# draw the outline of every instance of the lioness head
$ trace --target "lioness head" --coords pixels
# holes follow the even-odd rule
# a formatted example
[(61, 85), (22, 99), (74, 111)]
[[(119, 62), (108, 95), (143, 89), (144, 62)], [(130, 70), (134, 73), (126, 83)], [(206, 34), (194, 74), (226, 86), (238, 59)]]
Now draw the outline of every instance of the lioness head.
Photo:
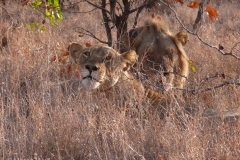
[(96, 46), (86, 47), (79, 44), (73, 43), (69, 48), (71, 56), (77, 64), (82, 78), (81, 83), (86, 89), (91, 90), (99, 89), (101, 90), (105, 90), (115, 85), (120, 77), (124, 76), (124, 72), (128, 71), (135, 63), (137, 59), (136, 51), (130, 51), (120, 54), (113, 49), (109, 47), (105, 46)]

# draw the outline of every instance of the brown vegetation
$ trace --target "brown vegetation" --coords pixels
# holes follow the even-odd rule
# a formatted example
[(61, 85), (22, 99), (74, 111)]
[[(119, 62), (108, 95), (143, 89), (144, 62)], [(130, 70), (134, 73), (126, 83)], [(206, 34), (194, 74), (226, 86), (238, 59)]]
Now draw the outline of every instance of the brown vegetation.
[[(190, 42), (185, 46), (185, 50), (197, 69), (196, 73), (190, 72), (188, 90), (195, 89), (195, 93), (187, 92), (184, 100), (169, 93), (167, 107), (165, 111), (167, 116), (162, 120), (157, 112), (148, 112), (150, 107), (143, 108), (137, 94), (132, 95), (129, 99), (129, 103), (137, 106), (130, 113), (126, 106), (121, 106), (125, 93), (112, 93), (115, 97), (115, 101), (110, 101), (104, 97), (100, 98), (96, 103), (92, 103), (91, 98), (82, 97), (81, 93), (73, 101), (70, 95), (62, 95), (60, 84), (64, 83), (60, 79), (61, 69), (57, 63), (52, 63), (52, 57), (60, 53), (59, 45), (67, 51), (68, 44), (74, 41), (81, 44), (88, 42), (92, 44), (100, 44), (95, 40), (85, 36), (81, 37), (78, 33), (74, 32), (75, 27), (87, 28), (103, 39), (107, 39), (101, 21), (102, 17), (99, 12), (92, 12), (88, 14), (80, 14), (64, 13), (64, 18), (57, 27), (45, 24), (46, 32), (40, 32), (37, 28), (33, 30), (24, 24), (30, 21), (41, 23), (43, 19), (40, 14), (25, 6), (12, 5), (6, 4), (5, 9), (1, 8), (1, 16), (0, 31), (5, 31), (0, 36), (1, 41), (4, 35), (7, 39), (7, 44), (0, 51), (0, 159), (28, 159), (36, 157), (48, 159), (238, 159), (240, 155), (240, 133), (239, 123), (234, 117), (240, 105), (240, 86), (230, 84), (214, 89), (206, 89), (228, 82), (232, 82), (240, 79), (240, 61), (231, 56), (224, 56), (215, 50), (203, 44), (194, 36), (189, 36)], [(219, 14), (218, 19), (213, 24), (205, 14), (203, 18), (202, 27), (199, 31), (199, 35), (206, 41), (214, 45), (222, 45), (225, 50), (230, 50), (232, 45), (240, 41), (239, 37), (239, 2), (233, 0), (233, 4), (226, 2), (218, 7), (212, 6), (216, 8)], [(187, 27), (191, 28), (194, 23), (197, 11), (176, 3), (177, 11)], [(170, 25), (170, 29), (175, 33), (183, 29), (172, 16), (160, 15)], [(140, 14), (141, 19), (148, 19), (153, 14), (145, 11)], [(91, 6), (84, 4), (79, 5), (80, 10), (92, 10)], [(190, 113), (182, 112), (186, 105)], [(143, 119), (140, 111), (148, 114)], [(234, 52), (239, 55), (239, 46)], [(96, 118), (100, 119), (99, 124), (95, 124)], [(230, 109), (234, 112), (227, 111), (228, 118), (224, 112)], [(129, 23), (134, 23), (130, 16)], [(146, 78), (141, 81), (148, 82)]]

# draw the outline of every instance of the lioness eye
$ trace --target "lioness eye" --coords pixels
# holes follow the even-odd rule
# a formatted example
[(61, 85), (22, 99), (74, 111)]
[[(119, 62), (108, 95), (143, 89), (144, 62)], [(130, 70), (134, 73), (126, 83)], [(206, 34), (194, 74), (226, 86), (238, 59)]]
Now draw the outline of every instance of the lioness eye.
[(106, 58), (105, 56), (105, 60), (111, 60), (112, 57), (111, 56), (107, 56)]
[(89, 57), (90, 56), (90, 52), (85, 52), (83, 54), (85, 57)]

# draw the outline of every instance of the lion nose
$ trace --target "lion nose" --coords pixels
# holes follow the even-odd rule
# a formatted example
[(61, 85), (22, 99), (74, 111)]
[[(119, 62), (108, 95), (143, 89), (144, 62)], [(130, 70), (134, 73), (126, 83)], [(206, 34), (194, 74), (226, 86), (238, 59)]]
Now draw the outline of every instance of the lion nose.
[(97, 71), (98, 69), (98, 67), (94, 66), (87, 65), (84, 67), (88, 70), (90, 71), (88, 72)]

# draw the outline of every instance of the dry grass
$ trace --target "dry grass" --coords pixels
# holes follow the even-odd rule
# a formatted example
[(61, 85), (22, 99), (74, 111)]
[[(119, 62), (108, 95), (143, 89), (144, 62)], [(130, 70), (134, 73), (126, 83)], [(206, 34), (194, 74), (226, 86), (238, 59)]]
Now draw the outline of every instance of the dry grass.
[[(28, 8), (15, 5), (6, 5), (7, 13), (3, 8), (1, 17), (3, 17), (0, 27), (1, 31), (0, 38), (4, 36), (8, 37), (8, 47), (1, 49), (0, 55), (0, 147), (0, 159), (28, 159), (36, 157), (47, 159), (238, 159), (240, 155), (240, 129), (238, 123), (224, 122), (222, 117), (214, 118), (206, 118), (202, 114), (206, 108), (214, 108), (216, 112), (224, 111), (228, 109), (233, 109), (237, 110), (240, 105), (240, 87), (231, 85), (195, 95), (187, 92), (185, 102), (180, 102), (172, 95), (166, 111), (168, 116), (164, 119), (160, 119), (158, 113), (150, 113), (142, 120), (141, 113), (136, 111), (134, 116), (125, 116), (126, 108), (121, 105), (124, 98), (124, 93), (117, 95), (115, 100), (108, 100), (103, 97), (96, 103), (91, 103), (91, 97), (79, 97), (71, 101), (71, 95), (63, 96), (61, 91), (59, 69), (56, 64), (51, 63), (52, 56), (61, 52), (56, 45), (67, 47), (71, 41), (83, 43), (100, 44), (95, 40), (88, 37), (78, 37), (78, 33), (74, 32), (75, 27), (81, 26), (90, 30), (99, 37), (106, 38), (104, 27), (101, 22), (101, 14), (76, 14), (64, 13), (65, 19), (55, 28), (46, 24), (47, 32), (33, 31), (24, 25), (27, 21), (42, 22), (42, 17), (35, 12)], [(190, 73), (190, 79), (195, 87), (199, 85), (203, 88), (214, 86), (230, 79), (217, 78), (209, 79), (201, 84), (201, 80), (218, 73), (228, 75), (235, 79), (240, 79), (240, 65), (239, 61), (231, 57), (221, 55), (214, 50), (204, 45), (194, 37), (190, 35), (190, 42), (185, 48), (191, 60), (195, 62), (197, 73)], [(239, 24), (239, 3), (226, 3), (228, 7), (216, 6), (219, 13), (219, 20), (212, 24), (205, 14), (204, 20), (200, 35), (208, 42), (215, 45), (222, 44), (227, 51), (235, 43), (240, 41)], [(190, 27), (194, 20), (195, 10), (179, 6), (178, 11), (186, 26)], [(175, 19), (162, 14), (162, 18), (171, 23), (171, 29), (174, 33), (181, 29)], [(190, 106), (195, 108), (194, 114), (189, 115), (182, 112), (184, 106)], [(132, 96), (129, 101), (138, 101), (138, 108), (142, 107), (141, 100), (136, 96)], [(91, 10), (90, 6), (80, 5), (80, 10)], [(143, 20), (150, 17), (151, 13), (141, 14)], [(94, 20), (94, 24), (88, 20)]]

